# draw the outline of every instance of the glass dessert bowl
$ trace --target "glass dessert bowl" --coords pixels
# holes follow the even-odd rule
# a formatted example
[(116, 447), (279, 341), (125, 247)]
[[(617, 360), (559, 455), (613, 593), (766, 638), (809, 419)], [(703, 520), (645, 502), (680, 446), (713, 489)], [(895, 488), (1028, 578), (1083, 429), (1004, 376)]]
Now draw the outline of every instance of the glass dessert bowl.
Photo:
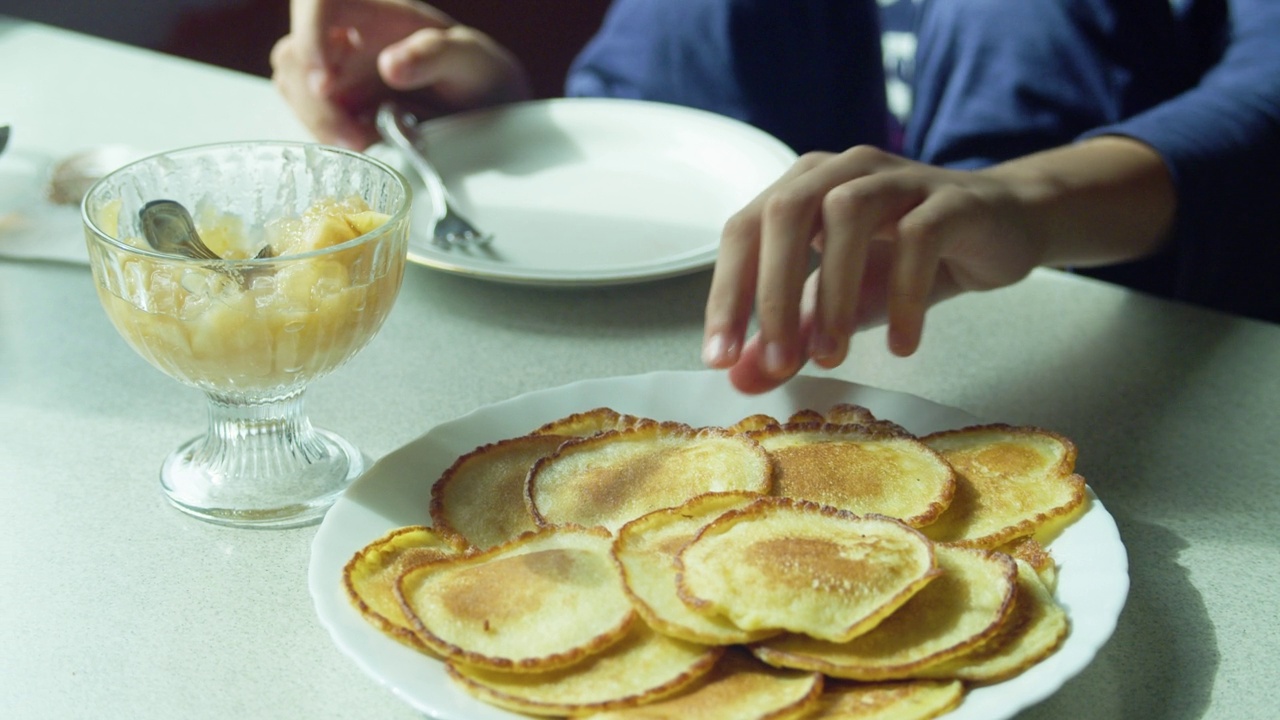
[[(218, 524), (286, 528), (315, 522), (367, 465), (360, 451), (342, 437), (311, 425), (302, 401), (308, 384), (341, 366), (369, 342), (388, 315), (401, 286), (407, 249), (411, 192), (405, 179), (389, 166), (359, 153), (312, 144), (263, 141), (202, 146), (159, 154), (125, 166), (97, 182), (84, 197), (83, 213), (89, 256), (98, 295), (113, 325), (133, 349), (162, 372), (207, 394), (208, 431), (180, 446), (162, 462), (161, 485), (171, 503), (187, 513)], [(217, 257), (208, 259), (156, 251), (141, 218), (144, 207), (166, 199), (190, 210), (199, 237)]]

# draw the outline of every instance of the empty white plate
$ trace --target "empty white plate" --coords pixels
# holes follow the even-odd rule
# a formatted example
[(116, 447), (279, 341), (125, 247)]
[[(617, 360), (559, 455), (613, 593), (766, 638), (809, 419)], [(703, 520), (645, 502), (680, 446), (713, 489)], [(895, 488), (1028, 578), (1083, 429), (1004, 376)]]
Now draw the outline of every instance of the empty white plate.
[[(713, 265), (723, 223), (792, 165), (797, 155), (773, 136), (732, 118), (679, 106), (635, 100), (570, 98), (526, 102), (424, 122), (425, 148), (465, 215), (496, 237), (487, 247), (440, 247), (429, 239), (431, 210), (425, 192), (417, 193), (409, 259), (440, 270), (508, 283), (556, 286), (599, 285), (644, 281), (698, 271)], [(372, 152), (404, 169), (389, 148), (380, 147)]]

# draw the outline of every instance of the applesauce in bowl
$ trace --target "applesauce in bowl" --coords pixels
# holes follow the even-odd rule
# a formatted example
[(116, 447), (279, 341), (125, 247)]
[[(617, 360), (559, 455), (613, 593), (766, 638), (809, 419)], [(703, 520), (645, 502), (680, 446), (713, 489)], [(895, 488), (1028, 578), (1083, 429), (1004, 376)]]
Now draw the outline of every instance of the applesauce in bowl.
[[(208, 432), (179, 447), (161, 466), (161, 483), (172, 504), (203, 519), (234, 525), (290, 526), (314, 521), (365, 466), (363, 455), (340, 435), (313, 427), (302, 407), (306, 385), (345, 363), (374, 337), (390, 310), (401, 286), (408, 240), (411, 189), (398, 171), (360, 153), (306, 143), (252, 142), (203, 146), (164, 153), (127, 165), (96, 183), (83, 200), (85, 232), (97, 292), (112, 324), (134, 350), (163, 373), (205, 392), (210, 405)], [(175, 200), (190, 210), (202, 240), (221, 259), (207, 260), (158, 252), (144, 239), (139, 212), (156, 199)], [(268, 245), (270, 257), (255, 257)]]
[[(213, 262), (157, 254), (137, 235), (118, 238), (137, 254), (120, 260), (120, 274), (96, 285), (99, 295), (114, 326), (137, 352), (169, 376), (205, 390), (271, 396), (319, 377), (341, 365), (367, 343), (380, 326), (398, 293), (404, 266), (395, 256), (403, 251), (390, 216), (369, 209), (362, 197), (352, 196), (341, 200), (321, 198), (297, 217), (278, 218), (259, 228), (247, 228), (238, 216), (206, 210), (195, 213), (196, 228), (208, 246), (227, 261)], [(265, 243), (277, 255), (270, 259), (251, 259)]]

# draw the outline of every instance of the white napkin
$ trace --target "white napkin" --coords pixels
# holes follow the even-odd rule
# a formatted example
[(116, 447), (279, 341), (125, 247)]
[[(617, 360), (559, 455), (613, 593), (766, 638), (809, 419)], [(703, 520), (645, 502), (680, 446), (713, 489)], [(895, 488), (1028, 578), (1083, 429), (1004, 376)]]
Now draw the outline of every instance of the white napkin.
[[(79, 203), (73, 199), (56, 202), (51, 198), (50, 183), (58, 160), (27, 150), (11, 148), (0, 155), (0, 258), (65, 262), (88, 265), (88, 258)], [(105, 157), (108, 164), (116, 168), (143, 154), (125, 148), (116, 148)]]

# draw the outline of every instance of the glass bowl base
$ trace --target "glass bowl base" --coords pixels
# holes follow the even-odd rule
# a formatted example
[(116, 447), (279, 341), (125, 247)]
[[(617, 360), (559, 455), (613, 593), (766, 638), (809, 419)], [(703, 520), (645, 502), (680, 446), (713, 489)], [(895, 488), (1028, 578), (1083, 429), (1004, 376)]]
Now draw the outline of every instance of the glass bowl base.
[(311, 428), (304, 443), (290, 445), (286, 450), (279, 445), (253, 450), (240, 447), (233, 453), (227, 452), (220, 442), (205, 435), (194, 438), (181, 446), (167, 457), (161, 467), (161, 486), (169, 502), (183, 512), (207, 522), (233, 527), (280, 528), (298, 527), (318, 522), (337, 498), (368, 466), (369, 462), (355, 446), (340, 436), (318, 428)]

